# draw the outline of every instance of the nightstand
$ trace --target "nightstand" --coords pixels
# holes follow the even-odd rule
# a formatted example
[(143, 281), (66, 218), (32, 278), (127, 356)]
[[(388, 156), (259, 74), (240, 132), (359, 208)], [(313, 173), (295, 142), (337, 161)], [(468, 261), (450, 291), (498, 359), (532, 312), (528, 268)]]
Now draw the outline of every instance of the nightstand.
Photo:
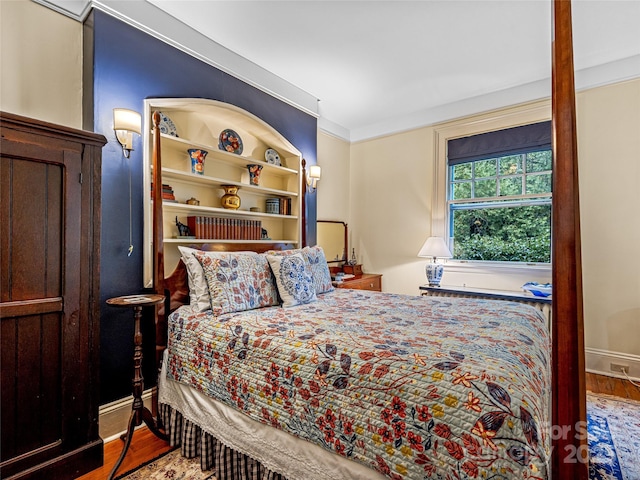
[(382, 274), (366, 274), (356, 275), (355, 277), (347, 279), (340, 283), (334, 283), (335, 288), (344, 288), (375, 291), (382, 292)]

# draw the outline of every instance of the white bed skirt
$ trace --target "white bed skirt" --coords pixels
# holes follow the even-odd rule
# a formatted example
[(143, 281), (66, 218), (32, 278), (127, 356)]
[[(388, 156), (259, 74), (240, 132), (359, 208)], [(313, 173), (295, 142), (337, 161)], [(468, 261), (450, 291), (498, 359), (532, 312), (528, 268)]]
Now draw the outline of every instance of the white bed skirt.
[[(205, 395), (186, 385), (167, 378), (165, 369), (167, 353), (165, 350), (159, 382), (159, 403), (166, 405), (177, 411), (187, 420), (197, 425), (204, 431), (231, 449), (255, 459), (268, 469), (281, 474), (289, 480), (319, 480), (354, 479), (381, 480), (387, 478), (380, 473), (363, 465), (332, 453), (317, 445), (256, 421), (234, 409)], [(216, 480), (232, 480), (220, 478)]]

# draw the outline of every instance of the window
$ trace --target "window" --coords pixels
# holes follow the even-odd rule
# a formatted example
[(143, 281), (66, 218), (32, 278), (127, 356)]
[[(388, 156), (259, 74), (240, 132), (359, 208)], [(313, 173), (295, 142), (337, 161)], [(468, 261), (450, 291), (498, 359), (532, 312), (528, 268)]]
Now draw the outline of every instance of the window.
[(550, 122), (543, 122), (448, 141), (448, 177), (447, 202), (449, 225), (449, 235), (453, 241), (453, 258), (463, 260), (504, 261), (534, 263), (550, 263), (551, 257), (552, 152)]

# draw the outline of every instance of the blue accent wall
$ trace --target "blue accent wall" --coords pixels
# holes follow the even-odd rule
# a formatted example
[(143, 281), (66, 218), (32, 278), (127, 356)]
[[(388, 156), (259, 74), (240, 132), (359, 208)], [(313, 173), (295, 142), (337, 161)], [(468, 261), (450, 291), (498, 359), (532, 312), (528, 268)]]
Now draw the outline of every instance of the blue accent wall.
[[(104, 302), (111, 297), (138, 293), (143, 290), (142, 264), (143, 216), (142, 171), (143, 157), (141, 137), (136, 136), (130, 159), (125, 159), (112, 129), (112, 110), (117, 107), (128, 108), (142, 113), (144, 98), (183, 97), (207, 98), (229, 103), (249, 111), (278, 130), (301, 152), (309, 164), (316, 164), (317, 136), (317, 123), (315, 118), (167, 44), (100, 11), (94, 10), (85, 23), (84, 128), (104, 134), (109, 142), (103, 149), (102, 187), (101, 284), (101, 404), (130, 395), (133, 360), (133, 311), (108, 306)], [(147, 313), (143, 327), (145, 388), (155, 384), (153, 332), (152, 320)], [(308, 217), (308, 243), (315, 244), (316, 196), (309, 196), (307, 201)], [(133, 254), (128, 256), (131, 219)], [(131, 182), (131, 217), (130, 213), (130, 178)]]

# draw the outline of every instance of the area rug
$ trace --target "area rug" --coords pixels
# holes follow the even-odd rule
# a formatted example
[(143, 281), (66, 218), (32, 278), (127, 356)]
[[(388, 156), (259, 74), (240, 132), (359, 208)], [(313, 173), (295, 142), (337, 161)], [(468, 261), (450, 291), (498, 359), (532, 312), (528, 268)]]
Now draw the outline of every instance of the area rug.
[(640, 402), (636, 402), (606, 395), (587, 393), (588, 444), (590, 453), (589, 472), (589, 480), (640, 480)]
[(134, 470), (117, 476), (115, 480), (215, 480), (215, 477), (209, 472), (203, 472), (200, 467), (199, 458), (189, 459), (182, 456), (179, 447), (166, 453), (140, 466)]
[[(589, 471), (589, 480), (640, 480), (640, 403), (611, 396), (587, 393), (588, 445), (590, 454)], [(123, 480), (216, 480), (210, 472), (201, 472), (199, 459), (187, 459), (182, 457), (178, 448), (144, 465), (133, 471), (116, 478)]]

